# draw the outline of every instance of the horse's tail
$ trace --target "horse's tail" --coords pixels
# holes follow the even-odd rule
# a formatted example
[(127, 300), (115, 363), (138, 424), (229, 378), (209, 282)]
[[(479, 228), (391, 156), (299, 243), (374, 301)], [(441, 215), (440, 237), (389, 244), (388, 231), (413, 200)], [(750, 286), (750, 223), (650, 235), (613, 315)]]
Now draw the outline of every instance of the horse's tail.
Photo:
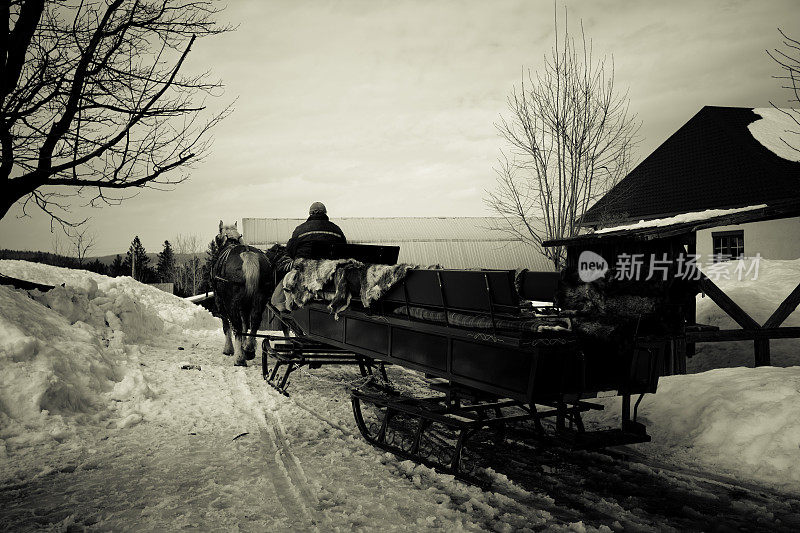
[(245, 280), (245, 287), (247, 296), (252, 297), (255, 293), (259, 285), (260, 266), (259, 262), (259, 258), (257, 254), (253, 252), (248, 251), (241, 254), (242, 264), (242, 269)]

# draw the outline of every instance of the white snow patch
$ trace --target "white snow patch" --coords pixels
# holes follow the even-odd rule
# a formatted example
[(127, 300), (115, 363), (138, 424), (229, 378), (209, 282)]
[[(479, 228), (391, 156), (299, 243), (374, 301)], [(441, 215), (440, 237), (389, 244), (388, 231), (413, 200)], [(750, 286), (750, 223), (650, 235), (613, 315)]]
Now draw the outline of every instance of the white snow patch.
[(729, 209), (712, 209), (696, 212), (683, 213), (670, 217), (648, 220), (641, 220), (634, 224), (604, 228), (593, 232), (596, 234), (601, 234), (616, 231), (655, 227), (664, 227), (677, 224), (705, 220), (724, 215), (741, 212), (759, 209), (767, 207), (766, 203), (765, 204)]
[(800, 110), (796, 109), (756, 108), (752, 110), (763, 118), (748, 124), (748, 129), (755, 139), (761, 144), (781, 158), (796, 162), (800, 162), (800, 125), (788, 114), (793, 114), (796, 119), (800, 121)]
[(156, 396), (140, 369), (138, 344), (158, 340), (167, 335), (186, 334), (207, 336), (218, 332), (220, 322), (204, 309), (175, 296), (127, 278), (111, 278), (85, 271), (67, 269), (23, 261), (2, 260), (0, 264), (0, 272), (13, 277), (56, 287), (48, 292), (16, 290), (9, 286), (0, 286), (0, 441), (5, 452), (52, 440), (60, 442), (73, 434), (76, 427), (96, 425), (108, 428), (125, 428), (141, 422), (149, 401)]
[[(639, 420), (646, 423), (653, 442), (641, 446), (641, 451), (650, 455), (665, 455), (677, 464), (694, 463), (744, 479), (797, 490), (800, 485), (800, 367), (781, 368), (762, 367), (719, 369), (692, 375), (661, 377), (656, 395), (646, 395), (639, 408)], [(608, 410), (591, 417), (605, 424), (619, 424), (620, 399), (615, 397)]]
[[(145, 285), (127, 276), (114, 278), (82, 270), (63, 268), (17, 260), (0, 260), (0, 272), (9, 276), (38, 283), (58, 286), (65, 284), (67, 289), (72, 289), (77, 294), (83, 294), (90, 300), (101, 298), (97, 303), (105, 311), (108, 307), (109, 302), (113, 302), (114, 312), (124, 324), (130, 325), (134, 331), (128, 332), (134, 336), (140, 335), (144, 339), (163, 333), (161, 329), (148, 332), (154, 321), (163, 322), (163, 327), (169, 332), (178, 332), (182, 330), (205, 330), (221, 328), (221, 323), (206, 310), (184, 299), (151, 286)], [(143, 330), (137, 330), (137, 325), (143, 325)], [(136, 318), (132, 317), (140, 313), (144, 313)], [(147, 323), (138, 324), (139, 319)]]

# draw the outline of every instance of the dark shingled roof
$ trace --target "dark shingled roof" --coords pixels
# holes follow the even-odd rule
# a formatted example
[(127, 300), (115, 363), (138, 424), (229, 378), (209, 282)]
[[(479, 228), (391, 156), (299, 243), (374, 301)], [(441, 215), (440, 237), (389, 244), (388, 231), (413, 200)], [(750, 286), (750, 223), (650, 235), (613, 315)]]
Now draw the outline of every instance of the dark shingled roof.
[(794, 200), (800, 203), (800, 163), (783, 159), (759, 143), (748, 130), (747, 125), (762, 118), (749, 108), (706, 106), (645, 159), (616, 186), (587, 211), (584, 225), (594, 225), (604, 213), (622, 215), (623, 220), (649, 219), (709, 209), (724, 209), (764, 204), (772, 205)]

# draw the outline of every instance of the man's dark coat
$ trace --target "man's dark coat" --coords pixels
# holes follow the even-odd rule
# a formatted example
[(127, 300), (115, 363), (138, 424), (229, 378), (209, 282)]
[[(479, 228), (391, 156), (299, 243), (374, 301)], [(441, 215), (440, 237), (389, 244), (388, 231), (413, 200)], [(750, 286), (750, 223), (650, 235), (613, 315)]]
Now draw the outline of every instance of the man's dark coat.
[(335, 224), (329, 221), (327, 214), (313, 214), (308, 217), (307, 221), (299, 225), (294, 231), (291, 238), (287, 244), (287, 252), (290, 257), (295, 258), (312, 258), (311, 247), (311, 243), (316, 241), (329, 242), (346, 243), (346, 239), (341, 229)]

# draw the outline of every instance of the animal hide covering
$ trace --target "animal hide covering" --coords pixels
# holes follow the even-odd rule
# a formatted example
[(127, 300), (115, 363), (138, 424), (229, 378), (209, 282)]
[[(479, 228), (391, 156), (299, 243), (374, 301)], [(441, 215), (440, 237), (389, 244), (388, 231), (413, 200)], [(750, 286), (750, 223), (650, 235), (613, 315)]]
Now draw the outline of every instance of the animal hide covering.
[(299, 258), (294, 261), (292, 269), (286, 274), (283, 283), (283, 289), (286, 294), (286, 305), (289, 310), (302, 307), (311, 300), (323, 300), (329, 302), (328, 308), (337, 315), (349, 307), (353, 295), (358, 295), (365, 308), (381, 297), (396, 283), (405, 278), (408, 270), (420, 267), (410, 264), (385, 265), (375, 264), (368, 265), (352, 259), (319, 260)]

